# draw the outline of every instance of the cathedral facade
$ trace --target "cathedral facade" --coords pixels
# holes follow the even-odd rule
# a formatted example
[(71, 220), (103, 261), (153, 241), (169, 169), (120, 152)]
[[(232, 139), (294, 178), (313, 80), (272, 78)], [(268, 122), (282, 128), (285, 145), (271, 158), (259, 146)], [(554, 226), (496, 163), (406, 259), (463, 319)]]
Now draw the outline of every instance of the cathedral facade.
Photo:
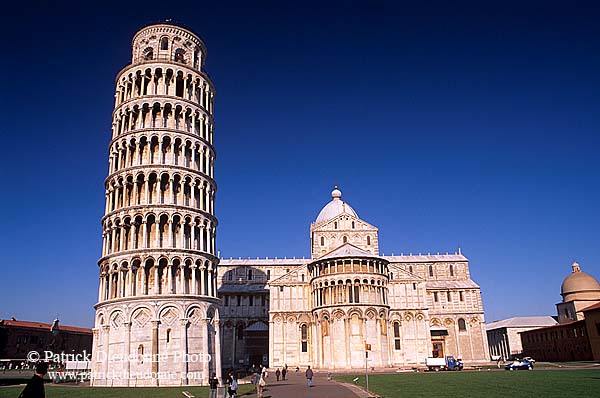
[(311, 258), (257, 259), (220, 259), (218, 293), (222, 300), (223, 338), (222, 351), (223, 367), (238, 368), (263, 362), (271, 367), (309, 366), (324, 369), (352, 370), (365, 367), (365, 351), (368, 351), (368, 367), (383, 368), (412, 367), (424, 364), (425, 358), (451, 355), (462, 358), (467, 364), (483, 363), (489, 360), (484, 314), (479, 286), (470, 277), (468, 259), (460, 253), (449, 254), (384, 256), (379, 254), (378, 228), (361, 219), (351, 206), (341, 199), (341, 191), (336, 187), (332, 192), (330, 202), (326, 204), (310, 227)]

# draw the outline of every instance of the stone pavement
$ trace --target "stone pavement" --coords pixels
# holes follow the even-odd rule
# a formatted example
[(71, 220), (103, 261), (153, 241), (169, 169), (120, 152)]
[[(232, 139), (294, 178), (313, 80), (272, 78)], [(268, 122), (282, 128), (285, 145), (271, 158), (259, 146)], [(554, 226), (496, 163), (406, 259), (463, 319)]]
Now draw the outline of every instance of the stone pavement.
[[(281, 381), (277, 382), (274, 372), (270, 369), (266, 388), (264, 392), (263, 398), (318, 398), (322, 397), (327, 398), (355, 398), (367, 395), (363, 394), (358, 395), (345, 386), (333, 381), (327, 380), (327, 373), (319, 373), (315, 372), (313, 379), (313, 387), (309, 388), (303, 370), (297, 373), (292, 370), (287, 376), (286, 381)], [(254, 394), (244, 396), (249, 398), (257, 396)]]

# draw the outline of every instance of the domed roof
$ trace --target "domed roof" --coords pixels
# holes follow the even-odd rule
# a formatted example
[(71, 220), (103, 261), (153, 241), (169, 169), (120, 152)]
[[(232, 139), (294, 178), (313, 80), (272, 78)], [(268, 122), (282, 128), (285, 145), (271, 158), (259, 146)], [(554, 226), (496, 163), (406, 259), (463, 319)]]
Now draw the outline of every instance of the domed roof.
[(565, 278), (561, 286), (561, 295), (565, 296), (573, 293), (592, 292), (600, 292), (600, 283), (591, 275), (581, 271), (579, 264), (577, 262), (573, 262), (572, 267), (572, 273)]
[(336, 185), (331, 193), (332, 200), (326, 205), (323, 208), (320, 212), (315, 222), (320, 223), (331, 219), (341, 214), (348, 214), (358, 218), (357, 214), (351, 206), (344, 202), (341, 198), (342, 194), (338, 187)]

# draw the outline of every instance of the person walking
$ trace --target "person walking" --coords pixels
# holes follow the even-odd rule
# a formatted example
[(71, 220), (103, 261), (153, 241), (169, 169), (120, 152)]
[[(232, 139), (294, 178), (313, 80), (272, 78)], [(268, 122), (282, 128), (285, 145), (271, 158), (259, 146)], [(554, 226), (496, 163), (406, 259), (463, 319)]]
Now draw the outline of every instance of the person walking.
[(313, 386), (312, 381), (313, 375), (313, 371), (310, 367), (310, 365), (309, 365), (305, 373), (305, 375), (307, 379), (308, 387), (312, 387)]
[(257, 398), (263, 398), (264, 388), (266, 385), (265, 376), (264, 378), (265, 373), (264, 373), (260, 372), (262, 373), (257, 374), (257, 377), (258, 381), (256, 385), (257, 387)]
[(234, 372), (230, 372), (230, 375), (228, 379), (228, 385), (229, 383), (228, 392), (229, 398), (235, 398), (237, 397), (237, 393), (238, 385), (237, 376)]
[(211, 377), (209, 379), (209, 385), (210, 389), (209, 398), (217, 398), (217, 388), (219, 384), (219, 381), (217, 377), (216, 378), (216, 373), (213, 373)]
[(286, 380), (287, 368), (287, 364), (282, 370), (281, 373), (283, 382), (284, 381)]
[(277, 368), (275, 373), (276, 377), (276, 381), (279, 381), (281, 373), (280, 369), (278, 368)]
[(45, 398), (45, 393), (43, 377), (47, 373), (48, 369), (48, 363), (44, 362), (38, 362), (35, 369), (35, 373), (31, 379), (28, 382), (26, 386), (20, 394), (18, 398)]

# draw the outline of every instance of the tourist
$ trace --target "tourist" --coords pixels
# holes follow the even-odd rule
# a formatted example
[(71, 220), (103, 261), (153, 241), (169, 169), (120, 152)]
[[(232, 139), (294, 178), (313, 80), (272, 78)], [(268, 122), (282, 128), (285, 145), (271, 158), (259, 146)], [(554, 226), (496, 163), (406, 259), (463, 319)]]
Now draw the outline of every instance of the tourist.
[(39, 362), (36, 366), (34, 375), (28, 382), (26, 386), (23, 390), (19, 396), (19, 398), (45, 398), (45, 393), (43, 377), (47, 373), (48, 369), (48, 363), (44, 362)]
[(281, 372), (283, 382), (284, 381), (286, 380), (287, 369), (287, 365), (285, 366), (284, 367)]
[(305, 375), (307, 379), (308, 387), (312, 387), (313, 370), (312, 370), (309, 365), (305, 373)]
[(230, 372), (230, 376), (228, 378), (228, 385), (229, 383), (228, 392), (229, 398), (236, 398), (237, 396), (238, 383), (236, 374), (234, 372)]
[(265, 377), (262, 375), (266, 375), (266, 371), (265, 373), (261, 373), (257, 375), (257, 379), (258, 381), (256, 385), (257, 387), (257, 398), (263, 398), (264, 386), (265, 388), (266, 384)]
[(281, 373), (280, 369), (278, 368), (277, 368), (275, 373), (276, 377), (276, 381), (279, 381)]
[(217, 398), (217, 388), (219, 384), (219, 381), (217, 377), (216, 378), (216, 373), (213, 372), (212, 376), (209, 378), (209, 382), (210, 390), (209, 398)]

